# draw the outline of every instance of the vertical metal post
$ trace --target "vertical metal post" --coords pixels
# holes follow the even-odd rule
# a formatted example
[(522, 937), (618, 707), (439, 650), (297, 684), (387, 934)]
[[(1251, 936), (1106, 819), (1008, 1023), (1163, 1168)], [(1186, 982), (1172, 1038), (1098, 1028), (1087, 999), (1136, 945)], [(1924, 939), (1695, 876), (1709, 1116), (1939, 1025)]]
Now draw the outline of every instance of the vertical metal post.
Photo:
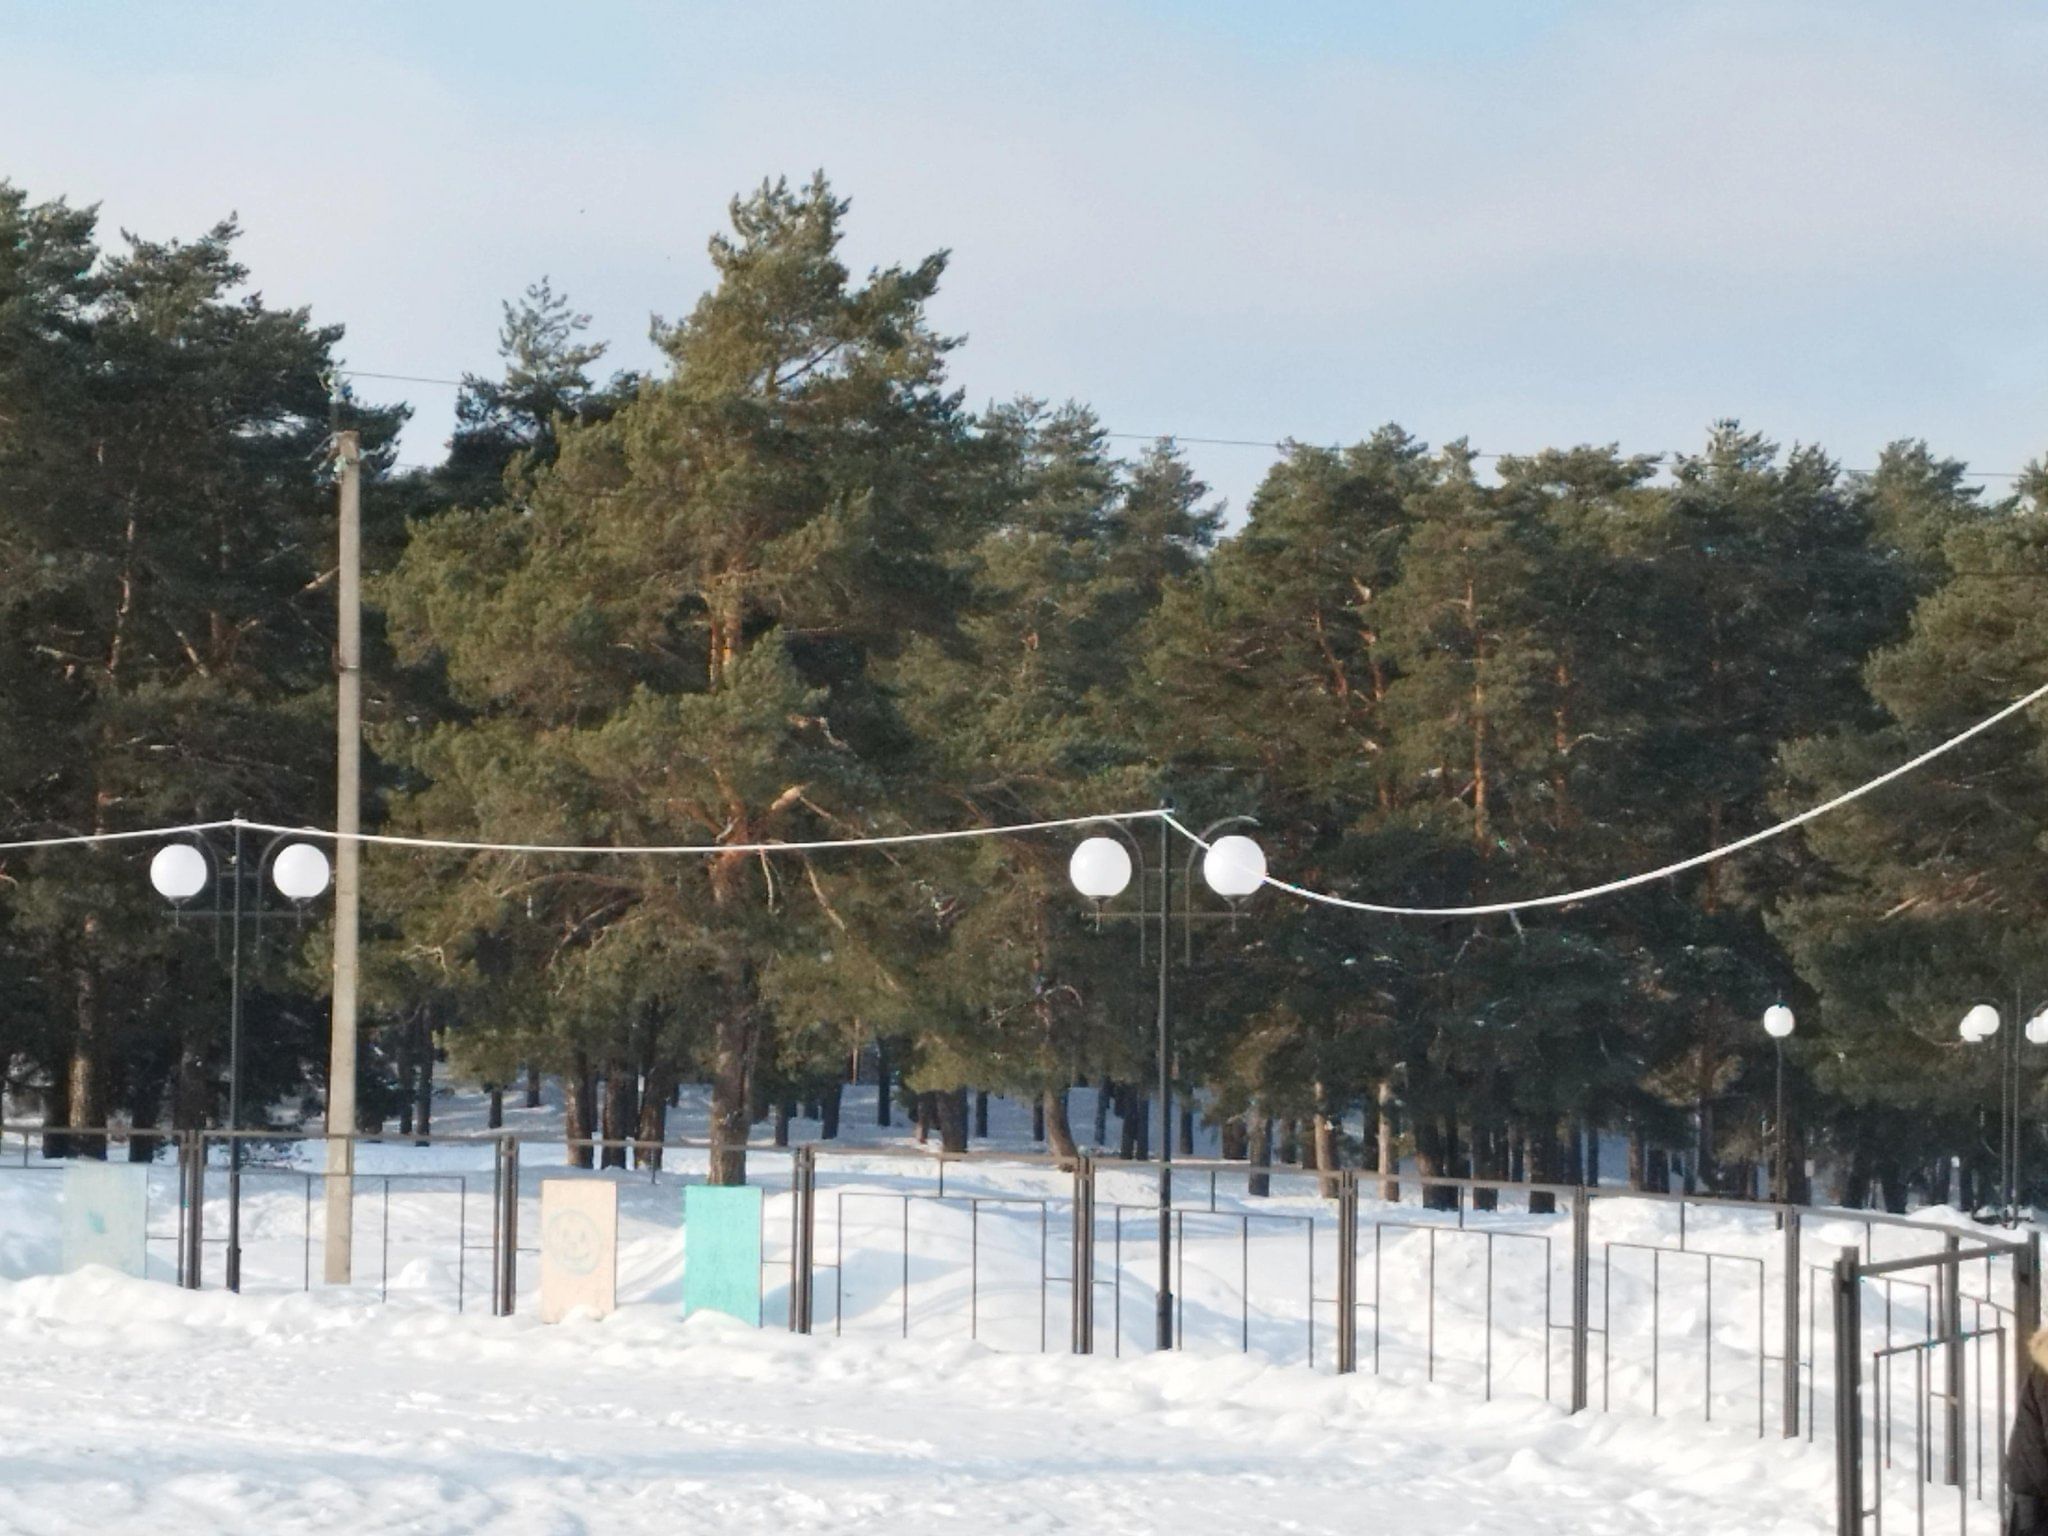
[(242, 964), (245, 872), (244, 859), (244, 830), (238, 818), (233, 828), (230, 979), (231, 987), (228, 1132), (229, 1136), (228, 1221), (224, 1279), (229, 1292), (240, 1292), (240, 1172), (242, 1151), (240, 1135), (241, 1109)]
[(1776, 1038), (1776, 1103), (1773, 1198), (1782, 1206), (1789, 1198), (1789, 1183), (1786, 1160), (1786, 1132), (1784, 1086), (1784, 1046), (1782, 1038)]
[(1160, 912), (1157, 1041), (1159, 1190), (1158, 1195), (1158, 1278), (1156, 1290), (1155, 1347), (1162, 1351), (1173, 1349), (1174, 1337), (1171, 1255), (1172, 1157), (1172, 1088), (1170, 1066), (1169, 978), (1171, 893), (1171, 865), (1168, 822), (1163, 816), (1159, 822)]
[(1572, 1285), (1571, 1320), (1571, 1412), (1580, 1413), (1589, 1405), (1590, 1285), (1590, 1234), (1591, 1196), (1587, 1187), (1581, 1186), (1573, 1193), (1571, 1247)]
[(1339, 1175), (1337, 1206), (1336, 1357), (1338, 1374), (1351, 1374), (1357, 1370), (1356, 1346), (1358, 1197), (1356, 1170), (1345, 1169)]
[(1071, 1342), (1073, 1354), (1092, 1354), (1093, 1343), (1094, 1271), (1094, 1171), (1092, 1159), (1085, 1153), (1076, 1158), (1074, 1177), (1071, 1272), (1072, 1276)]
[(498, 1143), (496, 1174), (494, 1230), (494, 1316), (513, 1316), (516, 1305), (517, 1226), (520, 1176), (518, 1143), (514, 1137), (504, 1136)]
[(1948, 1261), (1937, 1268), (1936, 1277), (1941, 1336), (1944, 1341), (1945, 1387), (1944, 1404), (1945, 1434), (1944, 1483), (1955, 1487), (1964, 1474), (1965, 1360), (1964, 1353), (1959, 1253), (1959, 1238), (1951, 1232), (1944, 1237), (1944, 1252)]
[(1838, 1257), (1833, 1272), (1834, 1361), (1837, 1504), (1837, 1536), (1863, 1536), (1860, 1392), (1861, 1367), (1860, 1350), (1861, 1339), (1860, 1268), (1857, 1250), (1844, 1249)]
[(815, 1150), (805, 1145), (796, 1151), (793, 1166), (793, 1190), (796, 1208), (790, 1296), (790, 1329), (801, 1334), (811, 1334), (813, 1323), (813, 1293), (815, 1262)]
[(353, 1196), (353, 1135), (356, 1129), (358, 1050), (357, 1042), (360, 869), (360, 784), (362, 656), (361, 595), (361, 448), (358, 433), (344, 430), (335, 436), (339, 473), (337, 598), (338, 604), (336, 726), (337, 736), (337, 791), (330, 1042), (325, 1128), (327, 1137), (324, 1279), (330, 1285), (347, 1285), (352, 1277)]
[(1781, 1325), (1782, 1377), (1782, 1402), (1781, 1421), (1783, 1438), (1797, 1438), (1800, 1421), (1800, 1383), (1799, 1379), (1800, 1337), (1799, 1311), (1801, 1271), (1801, 1217), (1798, 1207), (1780, 1206), (1780, 1218), (1783, 1224), (1782, 1275), (1783, 1316)]
[(197, 1290), (201, 1287), (203, 1275), (203, 1243), (204, 1179), (206, 1152), (203, 1133), (192, 1129), (184, 1133), (180, 1145), (180, 1168), (182, 1180), (180, 1282), (185, 1289)]

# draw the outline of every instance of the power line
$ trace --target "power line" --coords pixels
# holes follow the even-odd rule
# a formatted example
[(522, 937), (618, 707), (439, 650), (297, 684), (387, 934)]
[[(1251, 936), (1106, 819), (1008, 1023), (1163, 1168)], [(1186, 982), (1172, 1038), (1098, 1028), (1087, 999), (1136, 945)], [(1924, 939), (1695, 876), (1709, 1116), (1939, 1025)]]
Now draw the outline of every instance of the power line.
[(800, 853), (981, 839), (1115, 822), (1167, 819), (1170, 813), (1158, 808), (982, 827), (830, 839), (763, 842), (656, 845), (513, 843), (338, 831), (233, 818), (111, 833), (79, 834), (0, 842), (0, 853), (67, 847), (83, 847), (146, 839), (168, 839), (232, 827), (247, 831), (416, 850), (543, 855), (713, 856)]
[[(1364, 902), (1317, 891), (1266, 875), (1264, 884), (1316, 904), (1378, 915), (1435, 918), (1492, 916), (1579, 903), (1660, 880), (1710, 864), (1773, 839), (1817, 819), (1911, 773), (2048, 696), (2048, 683), (2043, 685), (1932, 748), (1854, 788), (1762, 830), (1694, 856), (1644, 872), (1578, 890), (1505, 902), (1443, 907), (1411, 907)], [(1168, 813), (1166, 823), (1198, 847), (1209, 845)]]
[[(1188, 445), (1246, 448), (1283, 453), (1294, 447), (1315, 446), (1335, 449), (1342, 446), (1334, 444), (1307, 444), (1303, 440), (1197, 436), (1174, 433), (1144, 433), (1104, 431), (1099, 435), (1112, 440), (1153, 443), (1162, 441)], [(341, 369), (335, 371), (336, 376), (439, 385), (457, 388), (465, 387), (467, 380), (415, 375)], [(2018, 480), (2026, 473), (1964, 470), (1963, 478)], [(1531, 454), (1500, 451), (1471, 451), (1471, 458), (1493, 461), (1509, 457), (1530, 458)], [(1662, 450), (1647, 456), (1658, 460), (1683, 456), (1679, 450)], [(431, 470), (439, 466), (400, 464), (396, 468)], [(1870, 475), (1870, 470), (1846, 470), (1849, 474)]]
[[(89, 834), (0, 842), (0, 852), (178, 837), (225, 827), (259, 832), (431, 851), (573, 856), (715, 857), (736, 854), (759, 855), (884, 847), (998, 837), (1116, 822), (1159, 820), (1201, 849), (1210, 845), (1164, 808), (1070, 817), (986, 827), (804, 841), (657, 845), (514, 843), (390, 834), (348, 833), (235, 818), (115, 833)], [(1440, 918), (1493, 916), (1576, 904), (1675, 876), (1726, 859), (1816, 820), (1914, 772), (2048, 696), (2045, 683), (1943, 742), (1855, 787), (1759, 831), (1691, 857), (1594, 886), (1554, 894), (1493, 903), (1437, 907), (1416, 907), (1365, 902), (1318, 891), (1265, 874), (1263, 884), (1318, 905), (1382, 916)]]

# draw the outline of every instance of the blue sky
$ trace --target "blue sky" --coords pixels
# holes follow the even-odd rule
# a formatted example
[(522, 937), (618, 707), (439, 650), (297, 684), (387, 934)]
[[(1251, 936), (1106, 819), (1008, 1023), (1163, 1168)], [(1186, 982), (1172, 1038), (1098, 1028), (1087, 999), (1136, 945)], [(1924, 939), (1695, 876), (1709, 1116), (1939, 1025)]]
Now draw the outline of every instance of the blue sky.
[[(353, 367), (434, 375), (491, 369), (499, 300), (545, 272), (593, 316), (620, 364), (645, 363), (648, 314), (684, 312), (708, 275), (702, 245), (734, 190), (822, 165), (854, 203), (850, 254), (857, 265), (954, 251), (937, 319), (968, 338), (955, 374), (974, 402), (1020, 393), (1088, 399), (1118, 431), (1335, 442), (1395, 419), (1434, 442), (1464, 434), (1485, 451), (1611, 439), (1636, 452), (1693, 447), (1717, 415), (1827, 447), (1853, 467), (1905, 433), (1987, 470), (2012, 471), (2048, 447), (2048, 115), (2038, 109), (2048, 10), (2002, 4), (1334, 4), (1008, 4), (358, 4), (340, 12), (271, 5), (13, 4), (0, 9), (0, 172), (34, 193), (102, 203), (107, 222), (163, 237), (239, 212), (246, 256), (266, 296), (347, 323)], [(1198, 446), (1196, 467), (1240, 508), (1271, 455)], [(418, 388), (410, 456), (429, 456), (449, 425), (449, 392)]]

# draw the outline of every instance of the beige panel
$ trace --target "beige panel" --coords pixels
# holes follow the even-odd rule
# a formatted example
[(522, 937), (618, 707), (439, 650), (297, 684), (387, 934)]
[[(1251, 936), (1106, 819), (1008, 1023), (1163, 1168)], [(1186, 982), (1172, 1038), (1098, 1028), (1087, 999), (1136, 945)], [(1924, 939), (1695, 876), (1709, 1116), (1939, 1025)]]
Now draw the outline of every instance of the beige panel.
[(541, 1321), (555, 1324), (578, 1307), (597, 1317), (608, 1316), (615, 1308), (617, 1241), (617, 1190), (615, 1184), (603, 1179), (552, 1179), (541, 1183)]

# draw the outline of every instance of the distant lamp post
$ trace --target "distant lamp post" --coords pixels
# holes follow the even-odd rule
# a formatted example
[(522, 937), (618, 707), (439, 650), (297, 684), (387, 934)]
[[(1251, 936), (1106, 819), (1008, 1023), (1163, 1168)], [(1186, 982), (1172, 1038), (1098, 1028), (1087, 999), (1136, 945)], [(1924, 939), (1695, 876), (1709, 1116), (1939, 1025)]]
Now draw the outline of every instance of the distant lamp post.
[(1784, 1087), (1784, 1041), (1795, 1032), (1796, 1022), (1793, 1011), (1782, 1002), (1767, 1008), (1763, 1016), (1763, 1027), (1774, 1043), (1776, 1062), (1776, 1098), (1773, 1200), (1780, 1205), (1787, 1203), (1789, 1186), (1786, 1161), (1787, 1145)]
[[(2019, 1223), (2020, 1143), (2020, 1036), (2033, 1046), (2048, 1045), (2048, 1007), (2027, 1018), (2021, 1030), (2007, 1032), (1999, 1060), (2000, 1141), (1999, 1146), (2000, 1199), (1997, 1218), (2009, 1228)], [(1958, 1034), (1965, 1043), (1979, 1044), (2000, 1035), (2002, 1019), (1998, 1009), (1986, 1001), (1972, 1006), (1960, 1021)], [(2016, 1005), (2015, 1016), (2025, 1011)]]
[[(1163, 1351), (1174, 1346), (1171, 1233), (1173, 1105), (1172, 1094), (1172, 1044), (1169, 1010), (1169, 948), (1172, 917), (1169, 825), (1163, 817), (1159, 822), (1158, 881), (1157, 1097), (1160, 1105), (1157, 1150), (1159, 1178), (1156, 1346)], [(1120, 822), (1106, 822), (1116, 835), (1092, 835), (1077, 845), (1069, 859), (1069, 878), (1077, 892), (1096, 903), (1099, 922), (1102, 904), (1125, 892), (1139, 868), (1143, 853), (1134, 835)], [(1266, 860), (1257, 843), (1242, 834), (1215, 835), (1228, 827), (1257, 824), (1249, 816), (1235, 816), (1213, 823), (1197, 837), (1204, 882), (1233, 906), (1259, 889), (1265, 880)], [(1141, 882), (1138, 917), (1141, 935), (1154, 914), (1147, 911)], [(1188, 876), (1191, 887), (1194, 853), (1190, 854)], [(1191, 902), (1185, 915), (1192, 924)]]
[[(309, 842), (287, 840), (289, 833), (272, 839), (252, 868), (246, 863), (242, 825), (234, 826), (231, 848), (224, 855), (202, 840), (172, 842), (160, 848), (150, 861), (149, 876), (153, 888), (172, 904), (177, 918), (200, 917), (230, 925), (230, 944), (229, 1179), (229, 1225), (225, 1268), (228, 1289), (239, 1292), (241, 1261), (239, 1237), (241, 1140), (235, 1133), (241, 1129), (242, 956), (244, 923), (284, 914), (303, 918), (305, 905), (325, 892), (331, 881), (331, 867), (326, 851)], [(266, 869), (276, 890), (294, 904), (290, 914), (265, 911), (263, 875)], [(214, 889), (213, 907), (199, 912), (186, 907), (211, 885)]]

